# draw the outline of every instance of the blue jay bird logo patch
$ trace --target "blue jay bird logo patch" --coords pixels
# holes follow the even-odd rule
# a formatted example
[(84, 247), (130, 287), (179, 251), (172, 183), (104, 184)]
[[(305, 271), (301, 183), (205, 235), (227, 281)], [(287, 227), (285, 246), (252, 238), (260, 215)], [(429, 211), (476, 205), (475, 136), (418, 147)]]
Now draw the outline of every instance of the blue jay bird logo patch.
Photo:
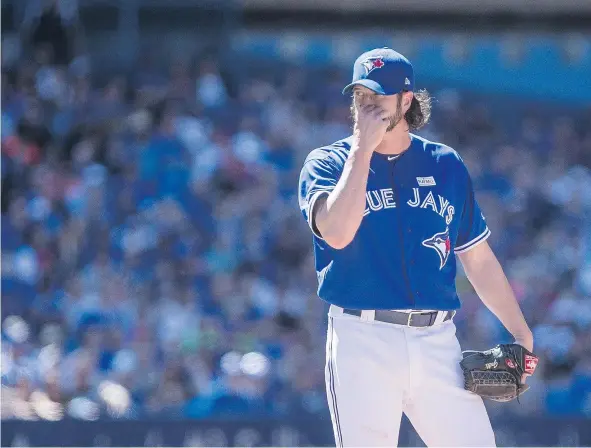
[(382, 68), (385, 64), (380, 56), (376, 58), (370, 58), (363, 62), (362, 63), (362, 64), (366, 71), (366, 75), (367, 75), (375, 69), (377, 69)]
[(427, 239), (422, 242), (423, 246), (433, 249), (439, 255), (440, 261), (440, 270), (444, 267), (448, 259), (449, 255), (451, 251), (451, 242), (449, 236), (449, 230), (446, 226), (446, 230), (443, 232), (437, 233), (430, 238)]

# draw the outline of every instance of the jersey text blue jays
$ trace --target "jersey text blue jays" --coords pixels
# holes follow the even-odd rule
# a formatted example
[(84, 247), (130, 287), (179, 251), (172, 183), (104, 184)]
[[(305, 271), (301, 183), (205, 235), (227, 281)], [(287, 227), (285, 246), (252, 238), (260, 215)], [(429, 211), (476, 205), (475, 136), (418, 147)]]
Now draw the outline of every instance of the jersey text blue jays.
[(486, 240), (491, 233), (476, 200), (471, 178), (459, 154), (450, 147), (411, 134), (411, 146), (396, 159), (379, 153), (372, 154), (366, 190), (366, 206), (361, 224), (352, 242), (341, 250), (334, 249), (325, 242), (313, 222), (312, 212), (319, 197), (330, 194), (338, 182), (351, 147), (351, 137), (311, 151), (303, 165), (299, 180), (299, 202), (301, 211), (313, 233), (315, 264), (319, 283), (318, 295), (327, 302), (346, 308), (361, 309), (429, 309), (444, 310), (457, 309), (460, 305), (455, 286), (456, 262), (454, 254), (466, 251)]

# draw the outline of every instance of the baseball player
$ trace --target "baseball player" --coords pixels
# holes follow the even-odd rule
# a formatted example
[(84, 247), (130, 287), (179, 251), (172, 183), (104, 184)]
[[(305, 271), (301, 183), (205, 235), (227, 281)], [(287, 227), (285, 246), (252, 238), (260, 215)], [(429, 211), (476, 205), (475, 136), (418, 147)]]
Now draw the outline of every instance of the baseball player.
[[(345, 87), (344, 94), (352, 94), (353, 136), (310, 152), (305, 161), (299, 179), (299, 206), (313, 234), (319, 297), (330, 303), (326, 353), (326, 384), (328, 401), (337, 446), (397, 446), (401, 414), (405, 413), (427, 446), (495, 446), (495, 437), (481, 396), (497, 399), (480, 378), (480, 373), (511, 368), (510, 400), (526, 388), (524, 379), (535, 367), (532, 336), (503, 271), (487, 242), (490, 232), (476, 200), (470, 176), (459, 154), (447, 145), (431, 142), (412, 133), (428, 122), (431, 102), (426, 91), (414, 92), (415, 83), (412, 65), (404, 56), (386, 47), (364, 53), (355, 61), (352, 83)], [(461, 306), (455, 288), (456, 254), (480, 298), (515, 338), (515, 342), (488, 352), (473, 352), (469, 366), (460, 366), (463, 358), (452, 317)]]

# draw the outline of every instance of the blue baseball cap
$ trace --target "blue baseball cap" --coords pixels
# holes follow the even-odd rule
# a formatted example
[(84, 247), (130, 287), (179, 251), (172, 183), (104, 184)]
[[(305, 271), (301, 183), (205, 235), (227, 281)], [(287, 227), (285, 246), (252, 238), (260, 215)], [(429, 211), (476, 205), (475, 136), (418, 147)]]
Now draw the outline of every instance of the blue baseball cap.
[(343, 89), (343, 94), (347, 94), (352, 91), (355, 85), (359, 85), (364, 86), (381, 95), (393, 95), (405, 91), (412, 91), (414, 87), (414, 71), (412, 65), (407, 58), (390, 48), (384, 47), (366, 52), (357, 58), (354, 65), (352, 82)]

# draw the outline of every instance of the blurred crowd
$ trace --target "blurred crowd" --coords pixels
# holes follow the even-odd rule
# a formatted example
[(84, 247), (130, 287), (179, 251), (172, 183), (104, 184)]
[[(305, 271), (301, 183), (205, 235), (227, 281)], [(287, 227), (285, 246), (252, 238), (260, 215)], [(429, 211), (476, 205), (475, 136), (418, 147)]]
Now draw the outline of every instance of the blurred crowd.
[[(255, 64), (240, 71), (209, 53), (184, 60), (155, 61), (145, 54), (131, 71), (100, 78), (84, 55), (76, 55), (39, 32), (30, 48), (2, 69), (2, 417), (22, 419), (184, 417), (320, 414), (326, 412), (324, 377), (325, 306), (315, 295), (316, 282), (310, 233), (296, 204), (297, 181), (301, 163), (310, 150), (350, 134), (349, 100), (340, 93), (351, 73), (340, 70)], [(455, 146), (469, 166), (492, 235), (489, 241), (498, 254), (534, 332), (540, 367), (521, 403), (503, 407), (503, 412), (591, 416), (591, 132), (589, 111), (570, 110), (559, 105), (435, 88), (434, 120), (420, 135)], [(482, 350), (510, 338), (478, 299), (460, 269), (457, 286), (464, 305), (456, 320), (461, 345)]]

